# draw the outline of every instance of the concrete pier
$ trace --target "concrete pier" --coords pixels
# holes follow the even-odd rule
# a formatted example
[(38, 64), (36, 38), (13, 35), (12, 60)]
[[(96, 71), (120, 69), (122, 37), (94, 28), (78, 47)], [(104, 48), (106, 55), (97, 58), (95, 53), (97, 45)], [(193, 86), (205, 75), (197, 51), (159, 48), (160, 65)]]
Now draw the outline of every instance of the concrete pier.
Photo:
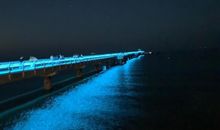
[(46, 76), (44, 79), (44, 89), (47, 90), (51, 90), (52, 89), (52, 85), (51, 78), (50, 76)]

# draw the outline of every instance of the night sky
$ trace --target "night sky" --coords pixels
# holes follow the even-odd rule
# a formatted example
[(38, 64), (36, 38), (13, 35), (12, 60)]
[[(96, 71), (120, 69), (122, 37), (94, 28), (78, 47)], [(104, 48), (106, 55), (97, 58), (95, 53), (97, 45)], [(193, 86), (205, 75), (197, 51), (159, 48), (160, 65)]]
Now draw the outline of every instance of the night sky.
[(75, 53), (80, 53), (87, 54), (92, 52), (99, 53), (113, 52), (135, 50), (139, 48), (147, 50), (163, 51), (170, 50), (191, 50), (203, 48), (218, 48), (220, 40), (220, 0), (214, 0), (140, 0), (71, 0), (0, 0), (0, 51), (1, 59), (13, 58), (23, 56), (29, 56), (33, 55), (39, 57), (46, 57), (52, 54), (58, 54), (71, 55)]

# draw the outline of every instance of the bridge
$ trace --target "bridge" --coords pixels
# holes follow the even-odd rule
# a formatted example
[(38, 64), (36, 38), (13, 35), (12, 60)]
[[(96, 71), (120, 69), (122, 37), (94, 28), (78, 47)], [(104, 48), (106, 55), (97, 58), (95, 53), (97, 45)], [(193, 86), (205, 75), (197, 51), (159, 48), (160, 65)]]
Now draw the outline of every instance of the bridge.
[(77, 77), (82, 77), (83, 75), (83, 68), (87, 65), (93, 65), (97, 71), (101, 71), (102, 67), (102, 66), (106, 66), (108, 68), (114, 65), (118, 65), (126, 63), (126, 61), (132, 58), (134, 58), (144, 54), (144, 51), (138, 50), (139, 51), (123, 52), (118, 53), (102, 54), (93, 55), (81, 56), (66, 57), (56, 58), (42, 59), (32, 60), (18, 61), (4, 62), (0, 62), (0, 85), (28, 78), (35, 77), (39, 76), (44, 77), (44, 82), (43, 86), (45, 90), (49, 90), (52, 88), (51, 77), (57, 75), (59, 71), (72, 68), (76, 70), (77, 74)]

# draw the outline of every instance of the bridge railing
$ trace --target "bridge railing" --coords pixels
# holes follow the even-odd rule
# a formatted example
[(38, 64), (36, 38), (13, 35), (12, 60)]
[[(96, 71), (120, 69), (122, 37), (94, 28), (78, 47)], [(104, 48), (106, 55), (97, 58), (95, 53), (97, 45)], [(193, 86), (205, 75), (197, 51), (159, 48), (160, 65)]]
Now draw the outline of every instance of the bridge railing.
[(76, 57), (67, 57), (59, 59), (41, 59), (34, 61), (24, 60), (26, 61), (20, 61), (4, 62), (0, 63), (0, 75), (4, 75), (7, 74), (20, 72), (41, 69), (58, 66), (70, 64), (75, 64), (83, 62), (100, 60), (105, 59), (111, 58), (115, 58), (119, 56), (125, 56), (135, 54), (143, 53), (145, 51), (134, 51), (132, 52), (116, 53), (106, 54), (92, 55), (88, 56)]

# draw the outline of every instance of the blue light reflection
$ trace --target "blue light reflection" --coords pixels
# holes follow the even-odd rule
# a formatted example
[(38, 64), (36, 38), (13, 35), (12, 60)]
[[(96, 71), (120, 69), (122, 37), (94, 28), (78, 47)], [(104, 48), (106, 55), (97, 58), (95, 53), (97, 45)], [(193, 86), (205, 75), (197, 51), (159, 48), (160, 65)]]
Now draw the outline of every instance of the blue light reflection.
[(43, 130), (78, 129), (107, 129), (112, 126), (116, 126), (120, 124), (120, 120), (117, 120), (117, 116), (122, 115), (123, 117), (123, 113), (137, 114), (139, 110), (124, 107), (120, 104), (124, 104), (120, 98), (126, 96), (130, 96), (135, 95), (136, 92), (124, 91), (136, 86), (132, 85), (135, 81), (132, 81), (132, 70), (138, 58), (127, 61), (129, 62), (122, 66), (117, 66), (112, 68), (97, 76), (76, 87), (65, 92), (62, 95), (54, 97), (40, 108), (37, 108), (24, 113), (23, 114), (23, 118), (18, 119), (18, 123), (13, 126), (9, 129), (20, 130)]

